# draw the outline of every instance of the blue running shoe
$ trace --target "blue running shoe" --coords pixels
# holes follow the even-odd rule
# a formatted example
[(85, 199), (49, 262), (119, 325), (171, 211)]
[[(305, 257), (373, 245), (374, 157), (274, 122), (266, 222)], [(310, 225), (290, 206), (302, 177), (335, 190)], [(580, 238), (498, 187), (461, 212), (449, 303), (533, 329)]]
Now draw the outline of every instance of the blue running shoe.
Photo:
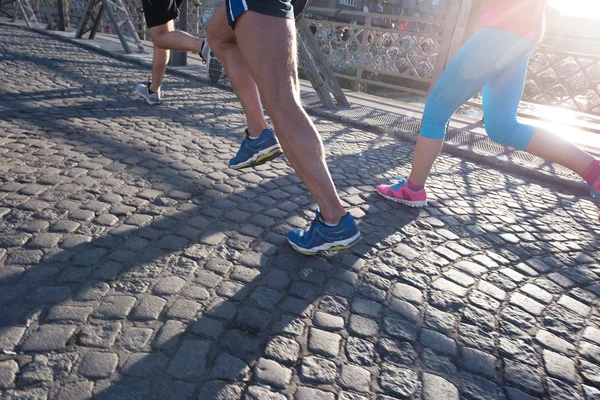
[(288, 241), (295, 250), (303, 254), (310, 255), (325, 251), (336, 251), (350, 248), (361, 240), (361, 234), (353, 217), (348, 213), (341, 219), (339, 224), (332, 227), (325, 225), (319, 210), (316, 210), (316, 217), (311, 223), (307, 230), (295, 229), (288, 234)]
[(239, 169), (262, 164), (281, 155), (282, 151), (273, 129), (265, 129), (258, 138), (253, 140), (249, 139), (248, 130), (245, 130), (246, 137), (243, 141), (235, 157), (229, 161), (229, 166), (234, 169)]

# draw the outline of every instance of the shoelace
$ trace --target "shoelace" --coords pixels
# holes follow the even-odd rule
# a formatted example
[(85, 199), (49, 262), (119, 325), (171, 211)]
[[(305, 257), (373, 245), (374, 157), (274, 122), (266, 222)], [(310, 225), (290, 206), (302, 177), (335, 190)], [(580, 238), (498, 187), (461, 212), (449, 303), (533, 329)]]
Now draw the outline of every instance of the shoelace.
[(402, 187), (406, 185), (406, 179), (404, 178), (398, 178), (398, 177), (394, 179), (398, 182), (397, 183), (390, 186), (390, 188), (396, 191), (400, 189)]

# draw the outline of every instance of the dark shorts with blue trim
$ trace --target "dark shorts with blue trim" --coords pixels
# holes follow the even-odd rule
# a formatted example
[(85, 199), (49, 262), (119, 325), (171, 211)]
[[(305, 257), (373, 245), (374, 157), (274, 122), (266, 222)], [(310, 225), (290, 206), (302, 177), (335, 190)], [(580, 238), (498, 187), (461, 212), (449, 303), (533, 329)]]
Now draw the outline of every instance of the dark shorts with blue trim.
[(172, 20), (176, 19), (179, 15), (179, 11), (183, 0), (142, 0), (142, 3), (144, 14), (148, 28), (162, 25), (167, 23)]
[(225, 0), (229, 25), (234, 29), (236, 20), (246, 11), (253, 11), (265, 15), (290, 19), (294, 19), (300, 16), (306, 6), (307, 0)]

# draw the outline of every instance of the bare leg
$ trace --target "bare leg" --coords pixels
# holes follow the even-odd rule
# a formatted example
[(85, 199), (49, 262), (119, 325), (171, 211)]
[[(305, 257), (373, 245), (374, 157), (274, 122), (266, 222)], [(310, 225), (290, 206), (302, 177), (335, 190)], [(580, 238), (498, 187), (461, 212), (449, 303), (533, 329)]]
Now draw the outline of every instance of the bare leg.
[(227, 23), (225, 4), (223, 2), (214, 12), (208, 23), (207, 31), (211, 46), (215, 54), (221, 63), (241, 104), (247, 120), (249, 136), (258, 137), (264, 129), (268, 128), (264, 118), (263, 108), (261, 102), (257, 86), (240, 52), (234, 32)]
[(413, 156), (413, 161), (409, 179), (412, 183), (418, 186), (424, 186), (429, 175), (432, 167), (435, 161), (439, 155), (443, 146), (443, 139), (430, 139), (420, 135), (417, 140)]
[[(201, 51), (204, 40), (189, 34), (187, 32), (176, 30), (171, 30), (160, 35), (154, 40), (155, 46), (165, 49), (184, 52), (195, 52), (199, 53)], [(168, 23), (173, 25), (173, 20)]]
[(150, 84), (149, 89), (154, 92), (159, 92), (164, 79), (165, 74), (170, 55), (169, 50), (158, 48), (155, 44), (153, 53), (152, 74), (152, 79)]
[(285, 153), (293, 168), (312, 194), (320, 208), (323, 218), (328, 222), (337, 224), (344, 215), (345, 211), (338, 196), (325, 162), (323, 145), (316, 129), (301, 106), (298, 88), (296, 36), (294, 21), (260, 14), (248, 10), (237, 20), (235, 33), (242, 57), (258, 87), (268, 113), (272, 119), (280, 142)]
[(170, 55), (169, 50), (163, 47), (159, 47), (156, 43), (160, 41), (161, 36), (174, 31), (174, 23), (172, 20), (165, 24), (149, 28), (148, 32), (153, 40), (154, 45), (152, 71), (152, 80), (149, 89), (154, 92), (158, 92), (159, 91), (163, 81)]
[(550, 132), (539, 129), (537, 129), (527, 147), (526, 151), (543, 159), (560, 164), (572, 170), (581, 176), (594, 159), (594, 157), (574, 145), (555, 135)]

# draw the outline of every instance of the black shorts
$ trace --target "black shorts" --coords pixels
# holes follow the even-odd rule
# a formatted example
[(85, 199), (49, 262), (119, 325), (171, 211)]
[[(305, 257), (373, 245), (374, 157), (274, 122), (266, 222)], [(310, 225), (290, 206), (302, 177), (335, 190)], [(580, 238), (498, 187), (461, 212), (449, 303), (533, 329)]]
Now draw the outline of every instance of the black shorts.
[(142, 3), (144, 14), (148, 28), (162, 25), (167, 23), (172, 20), (176, 19), (179, 15), (179, 10), (183, 1), (184, 0), (142, 0)]
[(225, 0), (229, 25), (234, 29), (235, 21), (246, 11), (253, 11), (265, 15), (291, 19), (298, 18), (306, 6), (307, 0)]

